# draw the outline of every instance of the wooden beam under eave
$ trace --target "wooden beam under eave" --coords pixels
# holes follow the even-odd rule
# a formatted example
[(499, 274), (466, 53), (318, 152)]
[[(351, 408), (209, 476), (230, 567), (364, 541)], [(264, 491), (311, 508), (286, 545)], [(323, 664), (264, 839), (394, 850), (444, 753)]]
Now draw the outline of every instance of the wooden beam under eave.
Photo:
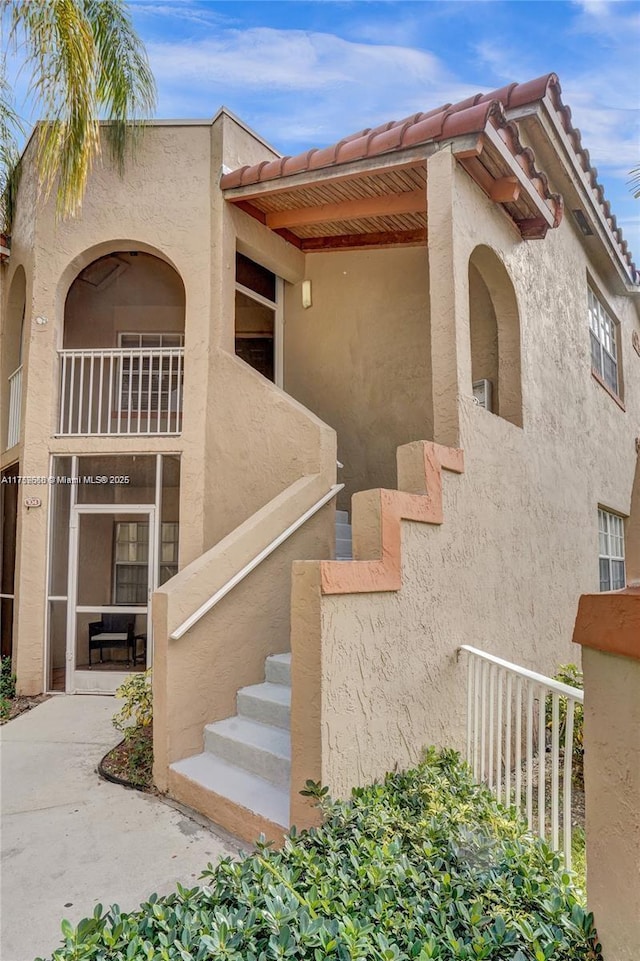
[(523, 239), (544, 239), (549, 228), (548, 223), (541, 217), (515, 221)]
[(426, 212), (426, 190), (420, 189), (396, 194), (387, 194), (349, 200), (336, 203), (271, 212), (266, 213), (266, 223), (271, 229), (275, 229), (361, 219), (373, 217), (390, 216), (422, 212)]
[(427, 228), (413, 230), (381, 232), (362, 234), (354, 234), (308, 238), (301, 240), (301, 250), (306, 253), (346, 250), (357, 250), (406, 246), (427, 246)]
[(524, 170), (510, 151), (492, 124), (488, 123), (483, 134), (505, 162), (510, 173), (519, 183), (523, 192), (538, 212), (536, 219), (542, 218), (550, 228), (554, 226), (555, 214), (545, 199), (540, 195)]
[(490, 196), (493, 201), (503, 203), (509, 203), (516, 202), (519, 198), (521, 189), (517, 178), (510, 175), (494, 180), (490, 190)]

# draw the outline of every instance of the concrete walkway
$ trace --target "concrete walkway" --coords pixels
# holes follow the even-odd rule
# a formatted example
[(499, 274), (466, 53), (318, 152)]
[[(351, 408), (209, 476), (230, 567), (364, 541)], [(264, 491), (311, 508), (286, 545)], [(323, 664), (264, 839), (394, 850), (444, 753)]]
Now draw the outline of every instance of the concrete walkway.
[(61, 941), (60, 920), (64, 917), (75, 923), (93, 913), (94, 905), (118, 903), (123, 910), (133, 910), (153, 892), (169, 893), (177, 882), (193, 887), (206, 863), (238, 851), (231, 838), (216, 834), (158, 799), (103, 781), (95, 771), (100, 758), (120, 739), (111, 724), (112, 714), (122, 705), (113, 698), (99, 696), (56, 696), (0, 728), (0, 784), (2, 797), (0, 958), (4, 961), (31, 961), (38, 956), (48, 958)]

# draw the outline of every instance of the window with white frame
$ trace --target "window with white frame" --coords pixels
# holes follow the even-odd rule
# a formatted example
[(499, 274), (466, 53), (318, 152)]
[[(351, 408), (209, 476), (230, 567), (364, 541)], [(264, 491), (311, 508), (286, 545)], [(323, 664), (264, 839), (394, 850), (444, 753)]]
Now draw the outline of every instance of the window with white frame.
[(615, 394), (619, 395), (618, 349), (617, 344), (617, 325), (589, 286), (588, 291), (588, 304), (591, 345), (592, 368), (604, 382)]
[[(137, 409), (175, 413), (177, 409), (182, 363), (177, 356), (152, 353), (155, 348), (182, 348), (184, 344), (184, 335), (176, 333), (119, 333), (119, 348), (135, 350), (136, 354), (122, 357), (121, 386), (121, 411), (138, 410)], [(146, 350), (150, 353), (137, 353)]]
[[(117, 522), (115, 534), (114, 585), (114, 603), (125, 605), (146, 604), (148, 588), (148, 560), (149, 556), (148, 523), (128, 522)], [(162, 522), (161, 527), (161, 535), (159, 565), (159, 584), (163, 584), (178, 572), (178, 551), (179, 523)]]
[(626, 581), (624, 549), (624, 534), (623, 517), (603, 509), (598, 509), (599, 523), (599, 574), (601, 591), (619, 590), (625, 587)]
[(148, 588), (148, 556), (149, 546), (148, 537), (149, 527), (147, 523), (129, 522), (118, 522), (116, 526), (115, 539), (114, 603), (120, 605), (129, 605), (146, 604)]

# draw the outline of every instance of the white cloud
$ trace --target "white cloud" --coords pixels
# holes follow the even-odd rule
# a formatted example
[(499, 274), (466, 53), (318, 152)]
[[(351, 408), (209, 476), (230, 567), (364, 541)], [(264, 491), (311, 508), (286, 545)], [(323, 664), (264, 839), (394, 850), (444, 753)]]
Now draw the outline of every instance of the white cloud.
[(360, 127), (396, 118), (474, 94), (476, 88), (463, 83), (431, 52), (396, 45), (353, 42), (329, 33), (253, 27), (246, 30), (226, 29), (197, 42), (153, 42), (146, 45), (160, 89), (160, 114), (194, 114), (194, 91), (205, 116), (211, 115), (220, 103), (227, 104), (269, 139), (304, 145), (329, 141)]

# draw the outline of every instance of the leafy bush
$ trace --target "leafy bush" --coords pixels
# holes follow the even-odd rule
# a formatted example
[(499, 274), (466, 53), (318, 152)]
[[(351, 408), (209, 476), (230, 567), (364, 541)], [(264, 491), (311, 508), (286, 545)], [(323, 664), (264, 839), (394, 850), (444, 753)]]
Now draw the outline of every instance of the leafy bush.
[(487, 788), (476, 784), (456, 753), (431, 751), (415, 771), (388, 775), (383, 783), (355, 790), (349, 802), (330, 802), (319, 787), (309, 784), (307, 792), (318, 796), (326, 817), (323, 827), (298, 834), (293, 828), (281, 852), (259, 843), (257, 851), (237, 861), (226, 859), (203, 873), (207, 887), (188, 890), (178, 885), (177, 892), (165, 897), (154, 895), (136, 911), (123, 914), (116, 905), (103, 915), (101, 906), (75, 930), (63, 921), (64, 946), (53, 953), (53, 961), (119, 961), (145, 959), (149, 961), (275, 961), (279, 959), (401, 961), (482, 961), (602, 961), (591, 915), (585, 912), (557, 856), (542, 842), (526, 833), (523, 823), (497, 803)]
[(16, 676), (12, 672), (11, 657), (7, 656), (1, 658), (0, 665), (0, 718), (8, 717), (11, 706), (10, 701), (16, 696)]
[(126, 747), (126, 768), (124, 772), (125, 777), (135, 785), (150, 786), (152, 782), (153, 752), (152, 726), (153, 714), (152, 685), (152, 672), (150, 668), (145, 672), (139, 672), (129, 675), (116, 691), (116, 697), (124, 700), (124, 705), (113, 718), (114, 727), (123, 734)]
[(153, 717), (152, 702), (152, 671), (150, 669), (144, 672), (139, 672), (129, 675), (126, 679), (117, 689), (115, 693), (116, 698), (123, 699), (125, 703), (118, 713), (113, 718), (113, 723), (115, 728), (127, 737), (137, 729), (151, 726)]
[[(576, 784), (583, 785), (584, 781), (584, 752), (583, 729), (584, 714), (583, 705), (576, 703), (574, 709), (573, 734), (573, 754), (572, 777)], [(554, 675), (554, 679), (577, 689), (583, 690), (583, 672), (574, 664), (559, 665), (558, 672)], [(559, 741), (561, 748), (564, 744), (567, 715), (567, 697), (559, 696)], [(552, 723), (552, 697), (546, 697), (546, 726), (550, 731)]]
[(0, 667), (0, 697), (6, 699), (11, 699), (15, 697), (16, 691), (16, 676), (12, 672), (12, 664), (10, 656), (5, 656), (1, 658)]

